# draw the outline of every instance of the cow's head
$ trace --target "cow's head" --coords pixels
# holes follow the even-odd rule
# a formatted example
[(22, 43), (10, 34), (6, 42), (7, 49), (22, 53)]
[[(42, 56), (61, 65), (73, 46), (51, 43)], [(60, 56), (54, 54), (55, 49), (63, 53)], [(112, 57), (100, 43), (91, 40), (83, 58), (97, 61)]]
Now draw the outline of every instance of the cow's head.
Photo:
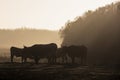
[(27, 46), (23, 45), (24, 49), (29, 48)]

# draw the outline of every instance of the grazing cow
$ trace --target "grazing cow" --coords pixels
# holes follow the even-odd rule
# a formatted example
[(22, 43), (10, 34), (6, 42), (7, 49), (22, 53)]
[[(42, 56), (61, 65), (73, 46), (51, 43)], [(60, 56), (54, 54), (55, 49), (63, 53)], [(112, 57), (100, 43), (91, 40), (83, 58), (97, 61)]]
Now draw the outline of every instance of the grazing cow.
[(62, 63), (66, 63), (67, 61), (67, 54), (61, 49), (63, 48), (58, 48), (56, 54), (56, 58), (57, 58), (61, 59), (58, 61), (61, 62), (60, 60), (62, 59)]
[(73, 46), (70, 46), (66, 47), (68, 46), (63, 46), (62, 49), (64, 53), (68, 54), (68, 56), (72, 59), (72, 63), (75, 63), (75, 57), (77, 57), (81, 59), (82, 60), (80, 60), (82, 65), (85, 64), (86, 64), (87, 51), (87, 47), (83, 45), (82, 46), (78, 46), (72, 45)]
[(11, 55), (11, 62), (13, 62), (13, 60), (14, 56), (19, 57), (21, 57), (21, 59), (22, 57), (21, 62), (23, 62), (22, 53), (22, 51), (23, 49), (15, 47), (11, 47), (10, 49)]
[(57, 56), (55, 56), (57, 49), (57, 45), (55, 43), (52, 43), (48, 44), (37, 44), (30, 47), (24, 47), (23, 52), (24, 53), (23, 57), (25, 60), (30, 57), (32, 57), (35, 61), (37, 65), (39, 61), (41, 58), (47, 58), (48, 60), (48, 62), (56, 62), (56, 58), (55, 57)]

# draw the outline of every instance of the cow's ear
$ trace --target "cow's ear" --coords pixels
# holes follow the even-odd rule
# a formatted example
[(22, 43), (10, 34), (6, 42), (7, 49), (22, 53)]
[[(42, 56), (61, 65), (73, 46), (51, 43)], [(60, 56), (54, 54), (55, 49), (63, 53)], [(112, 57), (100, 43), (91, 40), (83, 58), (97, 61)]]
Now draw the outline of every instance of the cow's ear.
[(28, 48), (24, 45), (23, 44), (24, 48)]

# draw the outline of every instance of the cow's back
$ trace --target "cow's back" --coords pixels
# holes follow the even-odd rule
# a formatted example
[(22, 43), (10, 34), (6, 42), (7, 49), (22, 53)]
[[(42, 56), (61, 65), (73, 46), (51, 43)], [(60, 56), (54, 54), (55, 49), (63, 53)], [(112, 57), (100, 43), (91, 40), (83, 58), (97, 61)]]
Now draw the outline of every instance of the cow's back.
[(26, 51), (25, 55), (27, 52), (28, 56), (30, 54), (33, 56), (45, 57), (56, 53), (57, 49), (57, 45), (54, 43), (50, 43), (52, 44), (36, 44), (32, 46), (27, 48), (28, 49), (23, 49)]
[(57, 45), (54, 43), (50, 43), (52, 44), (37, 44), (32, 46), (31, 48), (36, 51), (41, 51), (39, 52), (44, 51), (46, 52), (51, 51), (49, 52), (53, 51), (56, 51), (57, 49)]

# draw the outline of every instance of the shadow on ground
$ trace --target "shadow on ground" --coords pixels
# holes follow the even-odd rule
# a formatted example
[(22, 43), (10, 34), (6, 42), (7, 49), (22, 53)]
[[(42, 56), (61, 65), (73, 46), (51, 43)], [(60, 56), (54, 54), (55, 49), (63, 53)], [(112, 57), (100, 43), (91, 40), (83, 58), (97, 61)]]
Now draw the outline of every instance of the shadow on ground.
[(20, 63), (12, 63), (14, 64), (8, 63), (1, 63), (0, 66), (0, 80), (120, 80), (120, 75), (119, 71), (115, 71), (114, 69), (109, 69), (102, 66), (97, 66), (93, 68), (95, 69), (91, 69), (87, 66), (83, 66), (75, 64), (76, 65), (68, 64), (51, 64), (53, 65), (47, 64), (38, 64), (38, 65), (31, 63), (22, 64)]

